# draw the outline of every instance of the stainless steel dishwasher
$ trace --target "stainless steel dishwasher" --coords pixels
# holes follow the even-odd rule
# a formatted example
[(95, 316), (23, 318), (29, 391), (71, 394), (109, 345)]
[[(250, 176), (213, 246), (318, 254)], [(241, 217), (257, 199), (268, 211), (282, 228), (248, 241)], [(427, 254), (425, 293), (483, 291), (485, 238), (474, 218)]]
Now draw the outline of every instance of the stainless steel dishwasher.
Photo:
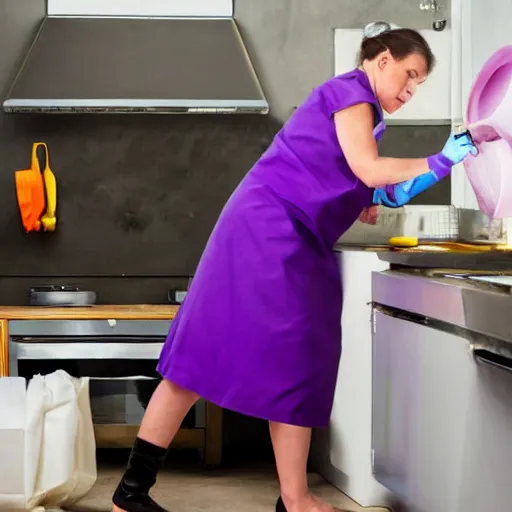
[(410, 512), (480, 512), (484, 510), (510, 510), (512, 503), (512, 311), (511, 278), (479, 280), (473, 275), (426, 277), (417, 270), (373, 273), (373, 398), (372, 443), (373, 469), (376, 479), (386, 486)]
[[(14, 320), (9, 322), (9, 375), (30, 378), (35, 374), (48, 374), (60, 368), (77, 377), (90, 377), (90, 392), (92, 413), (98, 447), (129, 447), (133, 442), (148, 402), (160, 379), (156, 371), (158, 358), (169, 329), (170, 321), (161, 320)], [(186, 417), (177, 439), (180, 446), (203, 449), (205, 461), (208, 466), (215, 466), (220, 463), (218, 441), (217, 411), (215, 407), (201, 400)], [(213, 435), (206, 428), (214, 424)]]

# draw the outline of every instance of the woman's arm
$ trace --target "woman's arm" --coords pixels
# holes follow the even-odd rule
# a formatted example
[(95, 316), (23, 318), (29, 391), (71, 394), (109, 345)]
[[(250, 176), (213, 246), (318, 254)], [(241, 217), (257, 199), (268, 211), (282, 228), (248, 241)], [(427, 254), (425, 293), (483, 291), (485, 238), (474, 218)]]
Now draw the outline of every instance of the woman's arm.
[(412, 158), (414, 159), (380, 157), (378, 153), (378, 147), (373, 135), (373, 107), (367, 103), (360, 103), (335, 113), (334, 117), (338, 141), (348, 163), (355, 175), (370, 188), (377, 188), (387, 185), (393, 185), (411, 180), (418, 179), (413, 188), (418, 193), (447, 176), (450, 172), (453, 165), (462, 161), (470, 154), (476, 154), (477, 150), (467, 134), (459, 137), (451, 136), (440, 153), (424, 158)]
[(377, 206), (371, 206), (369, 207), (364, 209), (362, 212), (359, 217), (359, 221), (363, 223), (372, 225), (376, 225), (378, 217), (378, 211)]
[(373, 114), (373, 107), (368, 103), (361, 103), (335, 113), (334, 117), (339, 144), (351, 169), (358, 178), (370, 188), (376, 188), (384, 185), (400, 183), (430, 171), (426, 158), (388, 158), (379, 156), (377, 143), (373, 136), (374, 121)]

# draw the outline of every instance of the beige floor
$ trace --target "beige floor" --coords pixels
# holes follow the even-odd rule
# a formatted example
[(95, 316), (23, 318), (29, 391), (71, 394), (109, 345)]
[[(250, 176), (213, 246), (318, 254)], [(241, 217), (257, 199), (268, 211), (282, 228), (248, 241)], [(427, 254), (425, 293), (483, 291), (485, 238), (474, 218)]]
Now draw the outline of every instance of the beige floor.
[[(264, 468), (257, 470), (250, 469), (236, 470), (218, 470), (207, 472), (190, 469), (176, 469), (162, 472), (154, 489), (153, 496), (162, 506), (167, 508), (172, 512), (273, 512), (278, 491), (275, 475), (272, 468)], [(122, 466), (114, 465), (100, 465), (97, 483), (89, 494), (72, 509), (76, 512), (109, 512), (112, 493), (122, 473)], [(338, 507), (352, 511), (360, 511), (364, 510), (317, 475), (311, 475), (311, 486), (315, 493)]]

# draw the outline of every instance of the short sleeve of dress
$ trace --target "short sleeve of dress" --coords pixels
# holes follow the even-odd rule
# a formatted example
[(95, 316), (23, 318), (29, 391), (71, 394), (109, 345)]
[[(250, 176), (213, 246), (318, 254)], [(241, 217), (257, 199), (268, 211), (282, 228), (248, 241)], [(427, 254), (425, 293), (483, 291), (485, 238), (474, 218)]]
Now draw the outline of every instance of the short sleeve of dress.
[(319, 91), (324, 101), (329, 116), (333, 116), (337, 112), (358, 104), (365, 103), (369, 103), (373, 105), (379, 121), (382, 119), (381, 111), (374, 94), (364, 73), (358, 70), (355, 70), (349, 73), (335, 77), (321, 85)]

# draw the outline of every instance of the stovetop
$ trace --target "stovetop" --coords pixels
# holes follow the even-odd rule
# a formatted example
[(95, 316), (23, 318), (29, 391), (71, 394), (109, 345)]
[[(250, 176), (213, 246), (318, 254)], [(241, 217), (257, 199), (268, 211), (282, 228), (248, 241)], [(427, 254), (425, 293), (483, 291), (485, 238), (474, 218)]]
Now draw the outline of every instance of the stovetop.
[(69, 285), (61, 285), (49, 284), (47, 285), (38, 285), (31, 287), (30, 292), (31, 293), (56, 292), (76, 292), (80, 291), (77, 286)]
[(78, 287), (70, 285), (58, 285), (50, 284), (48, 285), (39, 285), (31, 287), (29, 294), (29, 305), (34, 306), (72, 307), (81, 307), (95, 305), (97, 296), (95, 291), (81, 291)]
[[(28, 304), (29, 306), (78, 307), (97, 305), (97, 293), (92, 290), (82, 290), (77, 286), (69, 284), (46, 284), (42, 285), (34, 285), (29, 289)], [(187, 293), (186, 290), (174, 290), (168, 290), (166, 305), (181, 305)]]

